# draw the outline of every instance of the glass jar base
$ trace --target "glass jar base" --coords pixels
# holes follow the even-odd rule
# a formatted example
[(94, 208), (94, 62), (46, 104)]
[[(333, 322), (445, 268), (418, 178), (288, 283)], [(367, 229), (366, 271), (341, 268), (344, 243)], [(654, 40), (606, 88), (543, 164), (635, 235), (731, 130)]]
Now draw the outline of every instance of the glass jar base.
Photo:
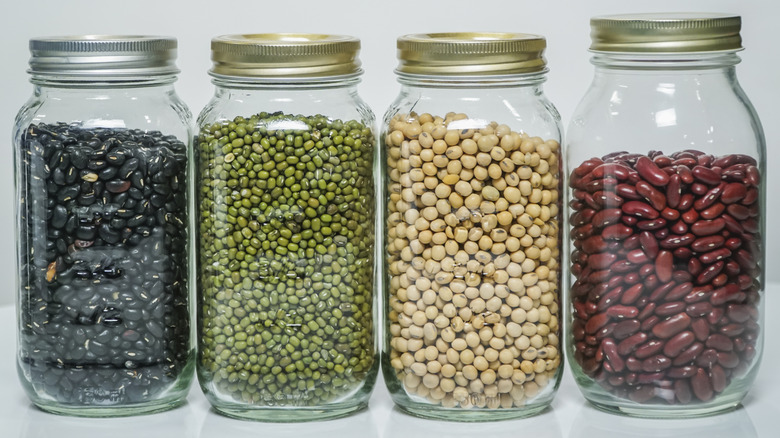
[(734, 410), (740, 406), (739, 400), (728, 403), (722, 403), (712, 406), (706, 406), (698, 407), (690, 406), (686, 407), (670, 405), (668, 406), (647, 406), (649, 405), (637, 406), (615, 405), (599, 403), (592, 400), (588, 400), (595, 408), (608, 413), (640, 418), (653, 418), (674, 419), (695, 418), (711, 416), (726, 413)]
[(100, 418), (119, 417), (123, 417), (152, 414), (167, 411), (183, 405), (186, 397), (182, 397), (174, 400), (166, 400), (128, 406), (107, 406), (103, 407), (87, 406), (78, 406), (76, 407), (64, 406), (55, 402), (50, 404), (43, 401), (34, 401), (33, 404), (38, 408), (46, 412), (59, 415), (79, 417)]
[(481, 422), (510, 420), (524, 418), (534, 416), (541, 413), (548, 408), (548, 404), (531, 407), (524, 407), (521, 409), (493, 409), (489, 410), (433, 408), (423, 404), (416, 404), (413, 406), (404, 406), (396, 403), (396, 408), (406, 414), (416, 417), (425, 419), (464, 422)]
[(343, 406), (303, 408), (257, 408), (212, 406), (217, 413), (229, 417), (244, 420), (249, 420), (265, 422), (285, 423), (304, 422), (336, 419), (348, 416), (359, 411), (366, 409), (368, 406), (368, 401), (347, 406)]

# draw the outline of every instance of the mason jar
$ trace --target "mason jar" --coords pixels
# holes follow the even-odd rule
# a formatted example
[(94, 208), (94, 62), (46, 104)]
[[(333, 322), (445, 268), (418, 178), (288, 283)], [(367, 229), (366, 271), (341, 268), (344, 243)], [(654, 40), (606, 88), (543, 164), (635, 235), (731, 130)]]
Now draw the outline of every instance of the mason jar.
[(559, 114), (542, 91), (546, 79), (545, 38), (536, 35), (501, 33), (439, 33), (401, 36), (397, 42), (399, 62), (396, 72), (402, 90), (385, 114), (382, 126), (382, 159), (385, 247), (383, 374), (395, 405), (412, 415), (462, 421), (482, 421), (527, 416), (540, 412), (551, 403), (562, 375), (560, 335), (560, 179), (562, 127)]
[(374, 115), (356, 91), (362, 72), (358, 56), (360, 40), (348, 36), (309, 34), (223, 35), (212, 40), (214, 96), (198, 118), (196, 187), (199, 225), (197, 236), (198, 376), (203, 392), (216, 410), (228, 416), (269, 421), (302, 421), (343, 416), (366, 407), (379, 369), (373, 324), (374, 232)]
[(570, 364), (582, 394), (598, 408), (637, 416), (689, 417), (713, 414), (737, 407), (755, 379), (761, 357), (763, 340), (766, 149), (760, 121), (737, 80), (735, 69), (741, 47), (739, 16), (706, 13), (602, 16), (591, 19), (594, 81), (574, 114), (568, 134), (565, 164), (569, 178), (568, 203), (570, 272), (567, 307), (571, 320), (567, 332)]
[(174, 90), (177, 40), (168, 37), (87, 35), (31, 39), (30, 70), (33, 94), (17, 115), (14, 131), (17, 276), (17, 369), (24, 388), (33, 403), (44, 410), (62, 414), (90, 416), (120, 416), (162, 411), (184, 402), (194, 370), (194, 348), (190, 334), (188, 231), (188, 173), (191, 135), (191, 114)]

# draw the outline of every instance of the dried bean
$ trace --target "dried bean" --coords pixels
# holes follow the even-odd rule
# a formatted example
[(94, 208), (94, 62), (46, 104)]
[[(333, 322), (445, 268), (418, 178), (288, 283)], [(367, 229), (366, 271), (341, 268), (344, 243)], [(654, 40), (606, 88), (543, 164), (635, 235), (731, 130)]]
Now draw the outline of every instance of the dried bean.
[[(687, 403), (707, 401), (724, 391), (734, 377), (733, 370), (747, 367), (753, 359), (759, 327), (755, 322), (756, 301), (748, 298), (761, 272), (757, 261), (759, 234), (758, 185), (761, 179), (752, 158), (736, 154), (717, 157), (690, 150), (666, 156), (657, 151), (647, 155), (616, 153), (586, 162), (571, 173), (583, 181), (582, 187), (599, 187), (595, 198), (586, 191), (574, 191), (572, 205), (575, 231), (571, 234), (575, 248), (580, 248), (588, 256), (572, 257), (572, 275), (588, 285), (572, 295), (575, 325), (582, 327), (586, 348), (576, 348), (574, 357), (586, 373), (617, 395), (646, 402)], [(653, 387), (664, 389), (653, 393)]]

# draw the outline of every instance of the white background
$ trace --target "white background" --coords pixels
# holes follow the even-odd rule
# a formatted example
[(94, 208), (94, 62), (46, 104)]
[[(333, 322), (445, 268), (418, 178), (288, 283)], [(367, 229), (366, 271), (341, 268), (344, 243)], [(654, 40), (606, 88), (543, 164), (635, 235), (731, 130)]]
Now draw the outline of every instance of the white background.
[[(0, 152), (0, 294), (0, 389), (0, 435), (12, 437), (71, 436), (221, 437), (226, 436), (311, 436), (376, 437), (495, 436), (572, 437), (621, 436), (648, 437), (695, 436), (759, 437), (774, 436), (780, 424), (780, 381), (777, 376), (780, 358), (776, 352), (778, 325), (772, 311), (780, 311), (773, 294), (779, 292), (776, 282), (780, 281), (778, 233), (774, 230), (780, 202), (773, 192), (780, 174), (776, 144), (780, 138), (780, 119), (777, 108), (780, 101), (778, 45), (780, 41), (780, 3), (772, 0), (668, 0), (642, 1), (608, 0), (514, 0), (383, 1), (241, 0), (121, 0), (3, 0), (0, 27), (2, 62), (0, 66), (0, 144), (6, 145)], [(14, 299), (13, 173), (10, 141), (13, 118), (33, 90), (27, 78), (28, 39), (38, 36), (74, 34), (158, 34), (176, 36), (179, 41), (179, 94), (196, 115), (214, 92), (207, 73), (210, 66), (210, 38), (229, 33), (290, 32), (344, 33), (359, 37), (364, 42), (361, 56), (366, 73), (360, 90), (379, 118), (399, 90), (394, 77), (396, 36), (408, 33), (443, 31), (510, 31), (542, 34), (547, 38), (550, 73), (545, 93), (557, 106), (566, 124), (593, 77), (589, 60), (589, 17), (596, 14), (663, 11), (707, 11), (736, 13), (743, 16), (743, 62), (738, 68), (739, 79), (761, 116), (767, 137), (769, 164), (768, 246), (767, 273), (774, 284), (767, 292), (766, 356), (758, 378), (742, 409), (728, 415), (686, 422), (647, 422), (598, 413), (584, 403), (567, 371), (551, 410), (529, 420), (492, 424), (464, 425), (416, 420), (391, 409), (392, 403), (380, 380), (371, 402), (371, 410), (346, 419), (300, 427), (256, 424), (226, 419), (208, 411), (208, 405), (195, 384), (187, 406), (168, 413), (139, 419), (88, 420), (59, 418), (39, 412), (29, 404), (13, 372), (13, 312), (9, 305)]]
[(72, 34), (153, 34), (176, 36), (179, 42), (178, 65), (182, 71), (177, 84), (178, 93), (196, 115), (214, 93), (207, 71), (210, 67), (210, 40), (213, 36), (230, 33), (299, 32), (339, 33), (357, 36), (362, 40), (361, 56), (365, 72), (360, 92), (379, 118), (398, 92), (398, 86), (393, 73), (396, 63), (395, 39), (401, 34), (440, 31), (504, 31), (543, 34), (548, 42), (549, 79), (545, 87), (547, 95), (558, 108), (566, 126), (576, 105), (585, 92), (592, 77), (592, 67), (589, 63), (589, 18), (596, 14), (671, 11), (704, 11), (736, 13), (743, 16), (743, 62), (738, 67), (738, 77), (762, 119), (768, 144), (769, 198), (767, 213), (769, 227), (767, 271), (770, 280), (780, 281), (780, 270), (774, 269), (780, 256), (777, 233), (772, 225), (779, 216), (780, 202), (770, 189), (779, 182), (778, 157), (775, 146), (780, 138), (780, 127), (777, 106), (780, 101), (778, 44), (780, 40), (780, 3), (772, 0), (659, 0), (651, 1), (599, 0), (505, 0), (413, 0), (368, 1), (322, 0), (235, 1), (231, 0), (131, 0), (127, 1), (47, 0), (3, 0), (4, 6), (0, 19), (0, 38), (3, 61), (0, 65), (0, 138), (5, 146), (0, 152), (0, 249), (0, 303), (13, 303), (13, 171), (11, 159), (11, 130), (15, 115), (33, 91), (26, 73), (29, 56), (28, 41), (31, 37)]
[[(762, 118), (768, 144), (769, 170), (773, 171), (778, 159), (774, 146), (780, 137), (777, 106), (780, 100), (778, 48), (780, 27), (776, 25), (780, 9), (777, 2), (769, 0), (716, 1), (712, 0), (657, 0), (649, 3), (618, 0), (539, 0), (357, 1), (340, 0), (248, 1), (159, 0), (103, 1), (69, 0), (15, 1), (0, 14), (0, 39), (4, 56), (0, 68), (0, 83), (4, 93), (0, 103), (0, 137), (6, 145), (0, 163), (0, 205), (5, 213), (0, 216), (0, 277), (8, 287), (0, 287), (0, 304), (13, 302), (13, 174), (10, 143), (13, 118), (32, 91), (26, 72), (29, 57), (28, 39), (38, 36), (77, 34), (157, 34), (177, 37), (179, 42), (178, 66), (182, 70), (177, 85), (178, 93), (196, 115), (211, 97), (213, 89), (206, 71), (210, 68), (210, 38), (228, 33), (301, 32), (338, 33), (353, 35), (362, 39), (361, 56), (365, 72), (360, 92), (379, 118), (399, 90), (393, 73), (396, 63), (395, 40), (400, 34), (441, 31), (504, 31), (543, 34), (548, 40), (547, 56), (550, 72), (544, 91), (559, 110), (566, 126), (576, 105), (590, 83), (592, 70), (589, 60), (589, 16), (608, 13), (678, 11), (707, 11), (737, 13), (743, 16), (743, 63), (738, 66), (738, 78)], [(780, 203), (770, 189), (767, 214), (769, 224), (767, 272), (770, 280), (780, 280), (780, 270), (772, 269), (779, 257), (778, 234), (770, 226), (778, 215)], [(778, 183), (779, 172), (770, 172), (768, 185), (771, 189)]]

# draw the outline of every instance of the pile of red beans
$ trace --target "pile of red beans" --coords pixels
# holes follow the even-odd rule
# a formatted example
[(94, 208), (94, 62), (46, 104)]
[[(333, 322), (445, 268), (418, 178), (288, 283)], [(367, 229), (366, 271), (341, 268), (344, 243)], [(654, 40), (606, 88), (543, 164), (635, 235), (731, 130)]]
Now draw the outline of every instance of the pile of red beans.
[(585, 161), (569, 177), (573, 195), (571, 202), (572, 273), (575, 279), (570, 294), (573, 307), (572, 339), (575, 359), (583, 371), (614, 395), (642, 403), (693, 403), (709, 401), (749, 368), (756, 353), (756, 343), (760, 333), (758, 308), (761, 253), (759, 191), (760, 177), (755, 158), (737, 154), (716, 157), (688, 149), (667, 156), (657, 150), (645, 155), (621, 152)]

